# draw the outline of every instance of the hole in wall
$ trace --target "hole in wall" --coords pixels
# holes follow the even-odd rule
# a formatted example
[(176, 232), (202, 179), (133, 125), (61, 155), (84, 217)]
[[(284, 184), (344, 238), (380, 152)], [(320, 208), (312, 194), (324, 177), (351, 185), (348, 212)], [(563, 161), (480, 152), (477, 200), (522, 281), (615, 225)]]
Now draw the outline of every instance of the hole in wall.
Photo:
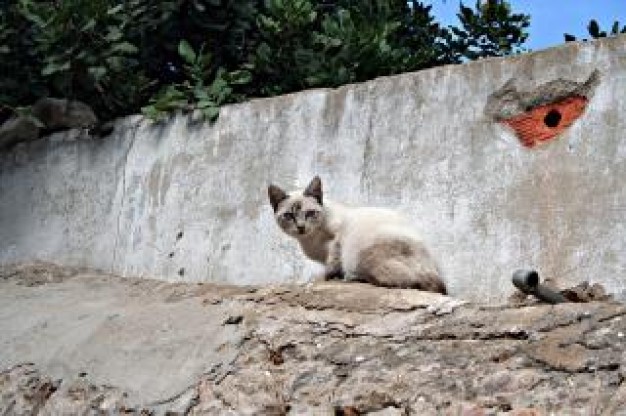
[(185, 270), (184, 268), (180, 268), (178, 271), (178, 275), (182, 277), (183, 276), (185, 275)]
[(572, 96), (556, 102), (536, 107), (530, 110), (501, 121), (512, 128), (523, 145), (530, 148), (540, 143), (553, 139), (567, 130), (582, 114), (587, 104), (587, 98), (579, 96)]
[(180, 240), (183, 236), (183, 234), (184, 236), (183, 231), (179, 231), (176, 236), (176, 240)]
[(547, 127), (554, 128), (558, 126), (561, 121), (562, 117), (561, 113), (557, 110), (556, 109), (552, 109), (545, 115), (544, 119), (544, 123)]

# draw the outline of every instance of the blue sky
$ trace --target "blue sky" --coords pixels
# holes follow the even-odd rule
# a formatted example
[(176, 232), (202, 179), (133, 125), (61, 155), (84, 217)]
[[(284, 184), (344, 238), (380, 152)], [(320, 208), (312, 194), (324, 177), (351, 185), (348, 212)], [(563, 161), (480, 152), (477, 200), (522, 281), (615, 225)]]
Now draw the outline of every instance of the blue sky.
[[(563, 33), (569, 33), (579, 38), (589, 38), (586, 27), (590, 19), (594, 18), (599, 22), (601, 29), (609, 31), (614, 21), (619, 20), (621, 26), (626, 25), (626, 0), (508, 0), (514, 11), (530, 14), (531, 18), (530, 35), (525, 46), (533, 50), (541, 49), (563, 43)], [(423, 2), (433, 5), (433, 11), (438, 20), (445, 25), (457, 24), (456, 12), (459, 8), (459, 0), (432, 0)], [(464, 0), (464, 4), (473, 7), (476, 0)]]

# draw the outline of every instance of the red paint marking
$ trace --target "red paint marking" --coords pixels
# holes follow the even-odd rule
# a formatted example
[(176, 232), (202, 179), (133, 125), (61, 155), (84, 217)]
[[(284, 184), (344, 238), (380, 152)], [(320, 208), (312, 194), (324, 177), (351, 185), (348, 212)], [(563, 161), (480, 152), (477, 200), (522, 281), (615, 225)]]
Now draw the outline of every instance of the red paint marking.
[[(588, 101), (587, 98), (580, 96), (573, 96), (560, 101), (553, 103), (536, 107), (529, 111), (519, 115), (502, 121), (513, 129), (524, 146), (532, 148), (539, 143), (552, 139), (561, 133), (574, 123), (582, 114)], [(555, 115), (557, 111), (560, 117), (556, 126), (552, 127), (546, 124), (546, 117), (552, 110)]]

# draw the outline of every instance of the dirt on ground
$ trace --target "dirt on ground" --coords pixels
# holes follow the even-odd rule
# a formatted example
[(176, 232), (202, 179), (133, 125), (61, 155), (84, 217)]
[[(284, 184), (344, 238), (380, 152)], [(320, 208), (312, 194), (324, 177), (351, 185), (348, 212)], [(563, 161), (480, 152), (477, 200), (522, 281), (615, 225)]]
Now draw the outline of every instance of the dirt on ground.
[(455, 298), (412, 290), (386, 289), (358, 283), (325, 282), (302, 286), (242, 287), (192, 283), (166, 283), (158, 280), (121, 278), (93, 271), (38, 264), (4, 267), (0, 271), (0, 415), (164, 414), (171, 415), (518, 415), (626, 415), (626, 305), (608, 300), (548, 305), (534, 302), (500, 305), (471, 304)]

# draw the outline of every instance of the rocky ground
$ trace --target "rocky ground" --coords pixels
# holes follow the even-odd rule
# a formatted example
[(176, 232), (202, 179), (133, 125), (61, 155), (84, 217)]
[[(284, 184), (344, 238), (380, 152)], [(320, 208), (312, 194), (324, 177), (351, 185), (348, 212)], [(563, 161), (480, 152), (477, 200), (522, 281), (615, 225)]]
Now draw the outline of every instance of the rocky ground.
[(626, 305), (608, 301), (552, 305), (532, 304), (491, 306), (471, 304), (447, 297), (411, 290), (389, 290), (361, 284), (319, 283), (310, 286), (240, 287), (125, 279), (94, 272), (40, 264), (3, 268), (0, 273), (0, 415), (160, 414), (179, 415), (520, 415), (626, 415)]

